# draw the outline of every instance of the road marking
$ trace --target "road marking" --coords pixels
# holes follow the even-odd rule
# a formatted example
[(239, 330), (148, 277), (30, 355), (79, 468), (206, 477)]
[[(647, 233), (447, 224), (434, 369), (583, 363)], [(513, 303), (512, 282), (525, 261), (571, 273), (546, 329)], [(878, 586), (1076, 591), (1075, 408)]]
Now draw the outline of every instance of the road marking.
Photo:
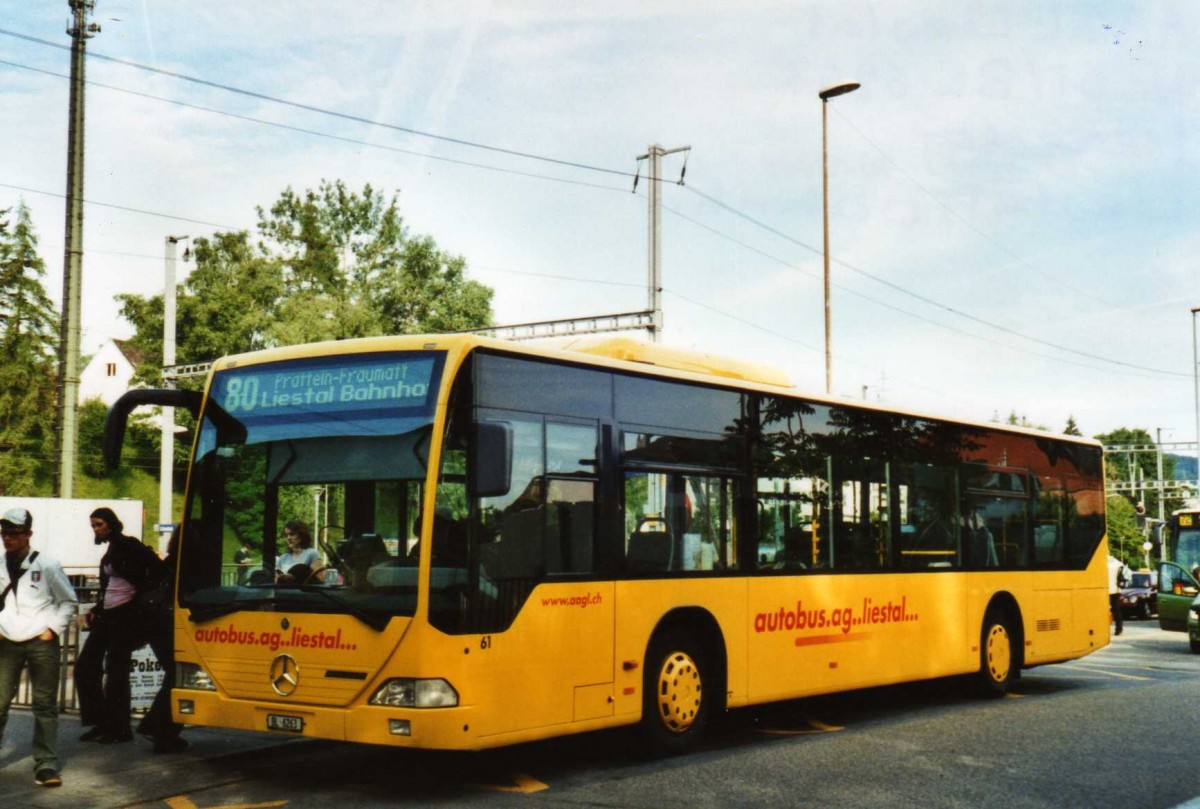
[[(250, 804), (224, 804), (217, 806), (207, 808), (209, 809), (269, 809), (272, 807), (279, 807), (287, 804), (288, 800), (274, 801)], [(166, 799), (167, 805), (173, 809), (199, 809), (195, 803), (185, 796), (179, 796)]]
[(830, 725), (819, 720), (811, 719), (804, 720), (810, 728), (801, 730), (789, 729), (768, 729), (766, 728), (756, 729), (756, 732), (767, 735), (781, 735), (785, 736), (800, 735), (806, 735), (820, 733), (836, 732), (844, 729), (844, 727)]
[(499, 784), (471, 784), (470, 787), (480, 790), (513, 793), (528, 794), (548, 790), (549, 786), (526, 774), (520, 773), (514, 773), (509, 777), (513, 780), (513, 785)]
[(1093, 672), (1121, 679), (1125, 679), (1139, 681), (1154, 681), (1155, 678), (1132, 675), (1098, 668), (1091, 666), (1065, 666), (1063, 667), (1073, 671), (1084, 671)]

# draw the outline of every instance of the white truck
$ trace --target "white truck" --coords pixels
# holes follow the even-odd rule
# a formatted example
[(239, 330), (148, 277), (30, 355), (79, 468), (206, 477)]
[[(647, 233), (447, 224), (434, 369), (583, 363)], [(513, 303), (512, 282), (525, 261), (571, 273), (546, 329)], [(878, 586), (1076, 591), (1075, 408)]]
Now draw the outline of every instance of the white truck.
[[(111, 508), (123, 523), (125, 534), (145, 540), (144, 530), (145, 510), (142, 500), (74, 499), (0, 496), (0, 514), (14, 507), (27, 508), (33, 517), (31, 547), (57, 559), (69, 576), (96, 576), (105, 547), (96, 545), (89, 523), (89, 516), (97, 508), (104, 506)], [(158, 547), (157, 538), (151, 538), (149, 544), (153, 549)]]

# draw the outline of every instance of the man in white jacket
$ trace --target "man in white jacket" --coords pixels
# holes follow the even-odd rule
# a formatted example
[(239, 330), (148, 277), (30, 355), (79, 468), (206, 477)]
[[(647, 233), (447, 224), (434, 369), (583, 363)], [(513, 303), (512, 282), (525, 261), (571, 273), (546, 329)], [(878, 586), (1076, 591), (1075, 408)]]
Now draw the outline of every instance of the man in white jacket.
[(0, 738), (7, 723), (9, 707), (16, 693), (22, 668), (27, 666), (33, 699), (33, 758), (36, 784), (49, 787), (61, 785), (57, 747), (57, 698), (60, 676), (60, 642), (76, 612), (77, 596), (59, 562), (30, 549), (33, 516), (25, 508), (11, 508), (0, 517), (0, 532), (4, 547), (4, 564), (0, 566), (0, 725)]

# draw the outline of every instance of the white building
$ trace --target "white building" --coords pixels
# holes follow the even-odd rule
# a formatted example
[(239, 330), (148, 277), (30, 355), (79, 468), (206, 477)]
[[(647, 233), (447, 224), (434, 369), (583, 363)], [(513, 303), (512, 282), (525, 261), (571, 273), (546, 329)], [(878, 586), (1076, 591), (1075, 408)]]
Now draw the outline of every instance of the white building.
[(109, 407), (130, 388), (136, 365), (142, 359), (138, 353), (129, 347), (125, 340), (108, 339), (101, 347), (80, 374), (79, 391), (79, 401), (82, 403), (97, 397)]

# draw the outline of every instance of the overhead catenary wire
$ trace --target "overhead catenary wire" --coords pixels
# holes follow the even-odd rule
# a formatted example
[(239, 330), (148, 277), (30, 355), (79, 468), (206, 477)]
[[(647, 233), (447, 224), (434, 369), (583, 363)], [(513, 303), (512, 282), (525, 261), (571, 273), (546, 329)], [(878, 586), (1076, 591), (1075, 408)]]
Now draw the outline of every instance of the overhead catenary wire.
[[(1088, 369), (1106, 372), (1108, 369), (1066, 358), (1052, 355), (1013, 345), (936, 321), (912, 311), (877, 299), (837, 282), (832, 282), (835, 288), (866, 301), (971, 339), (1037, 357)], [(820, 280), (816, 273), (806, 272), (783, 259), (737, 239), (668, 207), (664, 206), (667, 211), (745, 249), (749, 250), (788, 269), (808, 275), (816, 280)], [(1162, 377), (1142, 372), (1150, 369), (1138, 368), (1129, 375), (1158, 380)], [(812, 347), (756, 324), (750, 324), (761, 330), (770, 331), (777, 336), (808, 348)], [(715, 309), (719, 314), (741, 322), (746, 322)], [(676, 292), (676, 297), (684, 297)]]
[[(353, 122), (389, 129), (407, 134), (526, 159), (621, 176), (628, 176), (628, 172), (538, 154), (419, 130), (308, 104), (213, 81), (99, 53), (90, 49), (87, 54), (88, 59), (97, 59), (180, 80), (306, 111), (334, 117)], [(63, 50), (71, 49), (58, 43), (5, 29), (0, 29), (0, 34)]]
[[(89, 57), (293, 108), (473, 148), (580, 169), (627, 177), (637, 177), (629, 172), (427, 132), (274, 96), (89, 51)], [(1190, 374), (1142, 366), (1089, 353), (1037, 338), (973, 315), (915, 292), (833, 257), (834, 262), (871, 280), (930, 305), (989, 328), (1057, 350), (1139, 371), (1179, 378), (1190, 377)], [(105, 88), (264, 125), (275, 126), (305, 134), (355, 143), (468, 166), (617, 191), (614, 187), (586, 183), (435, 156), (264, 120), (106, 85), (99, 85)], [(821, 255), (817, 249), (688, 184), (683, 187), (716, 206), (802, 248)], [(107, 203), (90, 202), (107, 207), (230, 230), (240, 230), (198, 220)], [(58, 43), (0, 28), (1, 34), (62, 50), (70, 49)], [(905, 313), (937, 326), (969, 336), (978, 337), (910, 312)], [(0, 183), (0, 186), (60, 197), (64, 195)], [(5, 64), (57, 76), (53, 72), (1, 60)], [(859, 295), (870, 301), (902, 312), (906, 311), (868, 297)], [(744, 247), (763, 253), (743, 242), (732, 240)], [(1047, 357), (1057, 361), (1067, 361), (1057, 357)], [(655, 177), (660, 182), (675, 182)], [(720, 231), (708, 228), (719, 235)]]
[[(842, 260), (832, 257), (831, 262), (902, 294), (970, 321), (1047, 347), (1095, 360), (1139, 371), (1147, 371), (1169, 377), (1190, 378), (1192, 374), (1149, 367), (1109, 358), (1065, 346), (1035, 337), (971, 314), (916, 292)], [(818, 256), (824, 255), (822, 250), (797, 239), (703, 192), (692, 185), (686, 185), (686, 189), (738, 217)]]
[(835, 104), (834, 112), (865, 142), (879, 153), (887, 163), (902, 174), (914, 185), (950, 216), (965, 226), (990, 245), (1037, 274), (1077, 295), (1088, 298), (1111, 308), (1111, 303), (1088, 291), (1067, 283), (1060, 278), (1037, 267), (1013, 251), (960, 214), (930, 190), (892, 158), (879, 146), (857, 127)]
[[(94, 87), (243, 121), (325, 139), (447, 163), (501, 173), (609, 191), (622, 191), (617, 187), (525, 171), (437, 155), (335, 134), (237, 113), (99, 82), (86, 78), (85, 84)], [(7, 60), (0, 59), (0, 64), (68, 80), (68, 75)]]

